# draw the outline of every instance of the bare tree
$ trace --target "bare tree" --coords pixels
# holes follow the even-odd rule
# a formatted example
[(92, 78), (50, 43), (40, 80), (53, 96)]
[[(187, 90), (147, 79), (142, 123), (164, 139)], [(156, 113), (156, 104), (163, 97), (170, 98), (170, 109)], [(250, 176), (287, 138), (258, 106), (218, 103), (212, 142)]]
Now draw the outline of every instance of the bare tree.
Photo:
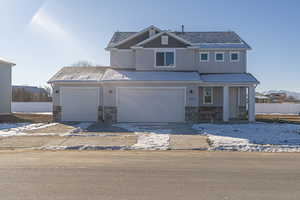
[(94, 65), (90, 62), (85, 60), (80, 60), (80, 61), (73, 63), (72, 66), (85, 67), (92, 66)]

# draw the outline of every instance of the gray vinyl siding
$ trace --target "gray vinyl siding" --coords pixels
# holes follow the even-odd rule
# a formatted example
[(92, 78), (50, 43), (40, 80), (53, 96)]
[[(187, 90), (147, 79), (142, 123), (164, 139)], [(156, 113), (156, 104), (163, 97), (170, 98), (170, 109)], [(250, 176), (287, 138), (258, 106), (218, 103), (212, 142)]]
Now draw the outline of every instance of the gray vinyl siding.
[(148, 50), (150, 49), (145, 50), (143, 49), (139, 49), (135, 51), (135, 59), (136, 69), (139, 70), (153, 70), (154, 68), (154, 50)]
[(224, 51), (224, 62), (215, 62), (215, 51), (209, 51), (209, 62), (200, 62), (200, 55), (199, 51), (191, 49), (183, 48), (177, 48), (175, 52), (175, 65), (177, 65), (173, 68), (159, 68), (155, 67), (155, 49), (140, 49), (136, 50), (135, 58), (136, 70), (155, 70), (159, 71), (159, 70), (182, 71), (198, 71), (201, 73), (246, 73), (246, 61), (247, 63), (246, 55), (246, 51), (240, 51), (239, 56), (239, 62), (230, 62), (230, 51)]
[[(246, 55), (246, 51), (239, 51), (239, 61), (237, 62), (231, 62), (230, 59), (230, 52), (232, 51), (227, 50), (225, 51), (203, 51), (205, 52), (209, 52), (209, 62), (200, 62), (200, 52), (199, 51), (195, 51), (195, 65), (197, 69), (200, 73), (245, 73), (246, 71), (246, 64), (247, 60)], [(224, 52), (224, 61), (222, 62), (216, 62), (215, 59), (215, 53), (218, 52)]]
[(203, 87), (200, 87), (199, 90), (199, 106), (202, 107), (222, 107), (223, 105), (223, 88), (221, 87), (213, 87), (213, 103), (211, 104), (204, 104)]
[(11, 65), (5, 64), (0, 64), (0, 114), (4, 114), (12, 112), (11, 111), (11, 106), (12, 90), (11, 81), (12, 83), (11, 77), (11, 73), (12, 69)]
[(111, 50), (110, 61), (110, 65), (115, 67), (126, 68), (131, 68), (135, 67), (135, 52), (132, 50), (113, 50), (112, 52)]

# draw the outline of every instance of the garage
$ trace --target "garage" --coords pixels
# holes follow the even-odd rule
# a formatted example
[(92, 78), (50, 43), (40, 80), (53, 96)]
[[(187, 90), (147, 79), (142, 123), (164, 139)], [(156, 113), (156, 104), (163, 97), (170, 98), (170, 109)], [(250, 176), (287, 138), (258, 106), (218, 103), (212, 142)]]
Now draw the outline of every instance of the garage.
[(97, 121), (98, 112), (99, 96), (99, 88), (93, 87), (62, 87), (60, 91), (60, 101), (62, 116), (61, 114), (62, 120), (63, 121)]
[(118, 114), (117, 118), (118, 122), (185, 122), (185, 87), (167, 87), (169, 88), (161, 87), (128, 87), (126, 88), (117, 88), (117, 106)]

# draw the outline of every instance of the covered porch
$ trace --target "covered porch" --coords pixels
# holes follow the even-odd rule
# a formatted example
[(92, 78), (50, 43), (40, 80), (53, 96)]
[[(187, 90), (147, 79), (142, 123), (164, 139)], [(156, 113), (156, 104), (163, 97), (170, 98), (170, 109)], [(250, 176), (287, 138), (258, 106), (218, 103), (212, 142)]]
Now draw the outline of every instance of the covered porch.
[(199, 121), (222, 121), (226, 122), (233, 121), (244, 121), (255, 122), (255, 89), (258, 83), (258, 82), (252, 75), (248, 74), (201, 74), (201, 78), (203, 82), (199, 87)]

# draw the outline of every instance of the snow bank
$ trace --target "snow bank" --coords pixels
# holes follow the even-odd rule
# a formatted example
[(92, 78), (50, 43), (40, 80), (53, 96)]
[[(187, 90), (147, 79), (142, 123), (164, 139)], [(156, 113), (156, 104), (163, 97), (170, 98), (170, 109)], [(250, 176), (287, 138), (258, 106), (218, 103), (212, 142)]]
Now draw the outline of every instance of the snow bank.
[(300, 152), (300, 125), (293, 124), (269, 123), (251, 123), (247, 124), (196, 124), (192, 127), (197, 130), (200, 134), (204, 134), (208, 136), (211, 142), (211, 146), (210, 150), (224, 150), (247, 151), (254, 151), (277, 152)]
[(41, 129), (56, 125), (58, 123), (51, 123), (47, 124), (43, 123), (37, 123), (33, 124), (25, 123), (13, 123), (9, 124), (0, 124), (0, 137), (4, 137), (20, 135), (29, 135), (26, 133), (24, 133), (24, 131)]
[(91, 122), (84, 122), (74, 125), (75, 128), (68, 133), (76, 133), (84, 131), (90, 126), (94, 123)]
[(160, 125), (155, 126), (151, 125), (133, 124), (117, 124), (113, 126), (126, 129), (132, 131), (138, 136), (137, 143), (131, 146), (131, 149), (137, 149), (142, 150), (140, 149), (147, 150), (167, 150), (169, 147), (170, 137), (168, 133), (172, 132), (170, 130), (157, 128)]

